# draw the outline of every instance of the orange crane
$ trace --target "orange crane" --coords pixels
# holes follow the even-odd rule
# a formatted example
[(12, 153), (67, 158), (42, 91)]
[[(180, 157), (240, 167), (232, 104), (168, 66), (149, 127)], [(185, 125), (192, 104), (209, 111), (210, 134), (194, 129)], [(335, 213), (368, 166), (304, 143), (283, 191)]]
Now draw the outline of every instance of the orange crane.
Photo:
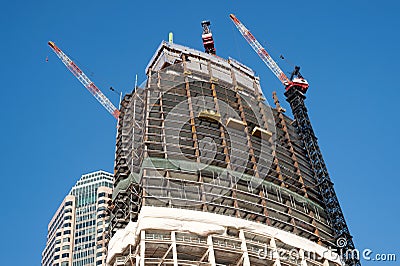
[(296, 66), (289, 79), (283, 72), (276, 63), (246, 27), (237, 19), (235, 15), (231, 14), (230, 17), (237, 28), (250, 45), (265, 63), (284, 85), (286, 90), (285, 94), (286, 98), (290, 105), (296, 122), (295, 125), (301, 137), (309, 159), (313, 169), (315, 179), (323, 200), (328, 218), (334, 230), (337, 246), (344, 262), (346, 266), (361, 266), (360, 259), (357, 253), (350, 233), (343, 214), (325, 163), (309, 118), (307, 109), (304, 102), (306, 93), (309, 86), (308, 82), (302, 77), (299, 71), (301, 68)]
[(85, 74), (58, 46), (56, 46), (54, 42), (50, 41), (47, 43), (50, 47), (61, 60), (64, 64), (73, 74), (88, 90), (108, 112), (112, 115), (117, 119), (118, 119), (120, 112), (111, 102), (100, 90)]

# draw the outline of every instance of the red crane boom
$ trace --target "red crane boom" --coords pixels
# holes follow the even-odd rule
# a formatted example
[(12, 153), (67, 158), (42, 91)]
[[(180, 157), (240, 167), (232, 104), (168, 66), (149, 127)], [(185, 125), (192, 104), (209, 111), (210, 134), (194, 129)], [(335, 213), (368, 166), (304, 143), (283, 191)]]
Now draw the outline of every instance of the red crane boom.
[(302, 92), (305, 93), (309, 86), (308, 82), (303, 78), (299, 74), (297, 68), (296, 77), (291, 80), (287, 77), (277, 64), (249, 30), (237, 19), (235, 15), (229, 14), (231, 19), (239, 31), (246, 40), (263, 61), (270, 69), (274, 74), (285, 86), (287, 91), (294, 86), (301, 88)]
[(64, 52), (51, 41), (49, 41), (48, 44), (50, 47), (61, 60), (64, 64), (74, 75), (89, 91), (102, 105), (107, 111), (117, 119), (118, 119), (120, 112), (111, 102), (100, 90), (85, 74)]

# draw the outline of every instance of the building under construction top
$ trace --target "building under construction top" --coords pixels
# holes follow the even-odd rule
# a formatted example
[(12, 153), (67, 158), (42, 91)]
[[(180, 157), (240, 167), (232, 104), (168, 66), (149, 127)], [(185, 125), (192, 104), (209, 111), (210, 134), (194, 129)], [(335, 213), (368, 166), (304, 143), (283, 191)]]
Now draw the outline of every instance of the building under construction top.
[(321, 192), (307, 148), (294, 121), (285, 115), (275, 94), (274, 99), (275, 107), (269, 106), (265, 101), (258, 78), (251, 69), (233, 59), (225, 59), (179, 45), (163, 42), (159, 47), (147, 67), (147, 80), (145, 85), (126, 95), (122, 101), (118, 125), (111, 227), (107, 261), (109, 265), (311, 265), (317, 266), (342, 265), (339, 255), (327, 248), (337, 247), (335, 231), (326, 209), (326, 203)]

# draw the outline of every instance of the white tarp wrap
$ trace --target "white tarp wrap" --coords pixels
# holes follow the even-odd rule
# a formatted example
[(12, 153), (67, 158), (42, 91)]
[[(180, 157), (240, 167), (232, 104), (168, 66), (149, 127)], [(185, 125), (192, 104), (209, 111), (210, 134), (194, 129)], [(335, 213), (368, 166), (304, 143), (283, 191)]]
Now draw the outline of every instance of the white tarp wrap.
[(312, 253), (314, 252), (318, 255), (334, 262), (341, 264), (340, 257), (336, 254), (321, 246), (316, 243), (304, 238), (282, 230), (263, 224), (261, 224), (238, 218), (204, 212), (180, 209), (144, 206), (141, 210), (137, 222), (131, 222), (123, 229), (118, 230), (109, 242), (108, 251), (107, 263), (109, 263), (115, 255), (120, 254), (130, 244), (135, 246), (136, 238), (141, 230), (154, 229), (159, 229), (169, 231), (174, 231), (189, 232), (204, 236), (212, 234), (223, 234), (227, 227), (251, 231), (273, 237), (289, 245)]
[(137, 223), (135, 222), (131, 222), (123, 229), (117, 230), (117, 231), (110, 241), (108, 245), (108, 250), (107, 263), (109, 263), (109, 261), (114, 255), (122, 253), (127, 246), (129, 245), (133, 245), (135, 244)]

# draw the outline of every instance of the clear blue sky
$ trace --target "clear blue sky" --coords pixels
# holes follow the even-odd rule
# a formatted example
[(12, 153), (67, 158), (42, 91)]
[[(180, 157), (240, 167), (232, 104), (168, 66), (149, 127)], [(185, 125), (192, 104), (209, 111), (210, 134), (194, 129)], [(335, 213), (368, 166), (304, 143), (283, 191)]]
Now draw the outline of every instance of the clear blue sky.
[[(303, 74), (310, 82), (307, 101), (310, 115), (347, 221), (358, 248), (369, 248), (376, 252), (396, 253), (400, 261), (399, 200), (400, 177), (399, 172), (399, 106), (400, 86), (397, 80), (400, 60), (399, 46), (400, 4), (396, 1), (253, 1), (127, 1), (43, 1), (7, 1), (2, 4), (0, 19), (1, 35), (1, 126), (0, 137), (2, 198), (0, 251), (2, 265), (39, 265), (46, 238), (47, 225), (58, 205), (81, 174), (100, 169), (112, 171), (115, 147), (116, 121), (95, 100), (67, 70), (47, 46), (47, 41), (53, 40), (82, 66), (97, 84), (114, 103), (118, 104), (118, 96), (107, 90), (111, 86), (124, 92), (132, 91), (136, 72), (141, 82), (145, 79), (144, 69), (160, 42), (167, 37), (169, 31), (173, 31), (176, 43), (202, 49), (200, 20), (211, 19), (218, 54), (223, 57), (231, 56), (250, 66), (260, 75), (264, 92), (271, 103), (271, 91), (276, 90), (284, 104), (283, 88), (238, 33), (229, 19), (229, 13), (235, 13), (277, 59), (281, 53), (292, 62), (301, 65)], [(378, 265), (375, 261), (363, 265)], [(379, 265), (398, 265), (394, 262)]]

